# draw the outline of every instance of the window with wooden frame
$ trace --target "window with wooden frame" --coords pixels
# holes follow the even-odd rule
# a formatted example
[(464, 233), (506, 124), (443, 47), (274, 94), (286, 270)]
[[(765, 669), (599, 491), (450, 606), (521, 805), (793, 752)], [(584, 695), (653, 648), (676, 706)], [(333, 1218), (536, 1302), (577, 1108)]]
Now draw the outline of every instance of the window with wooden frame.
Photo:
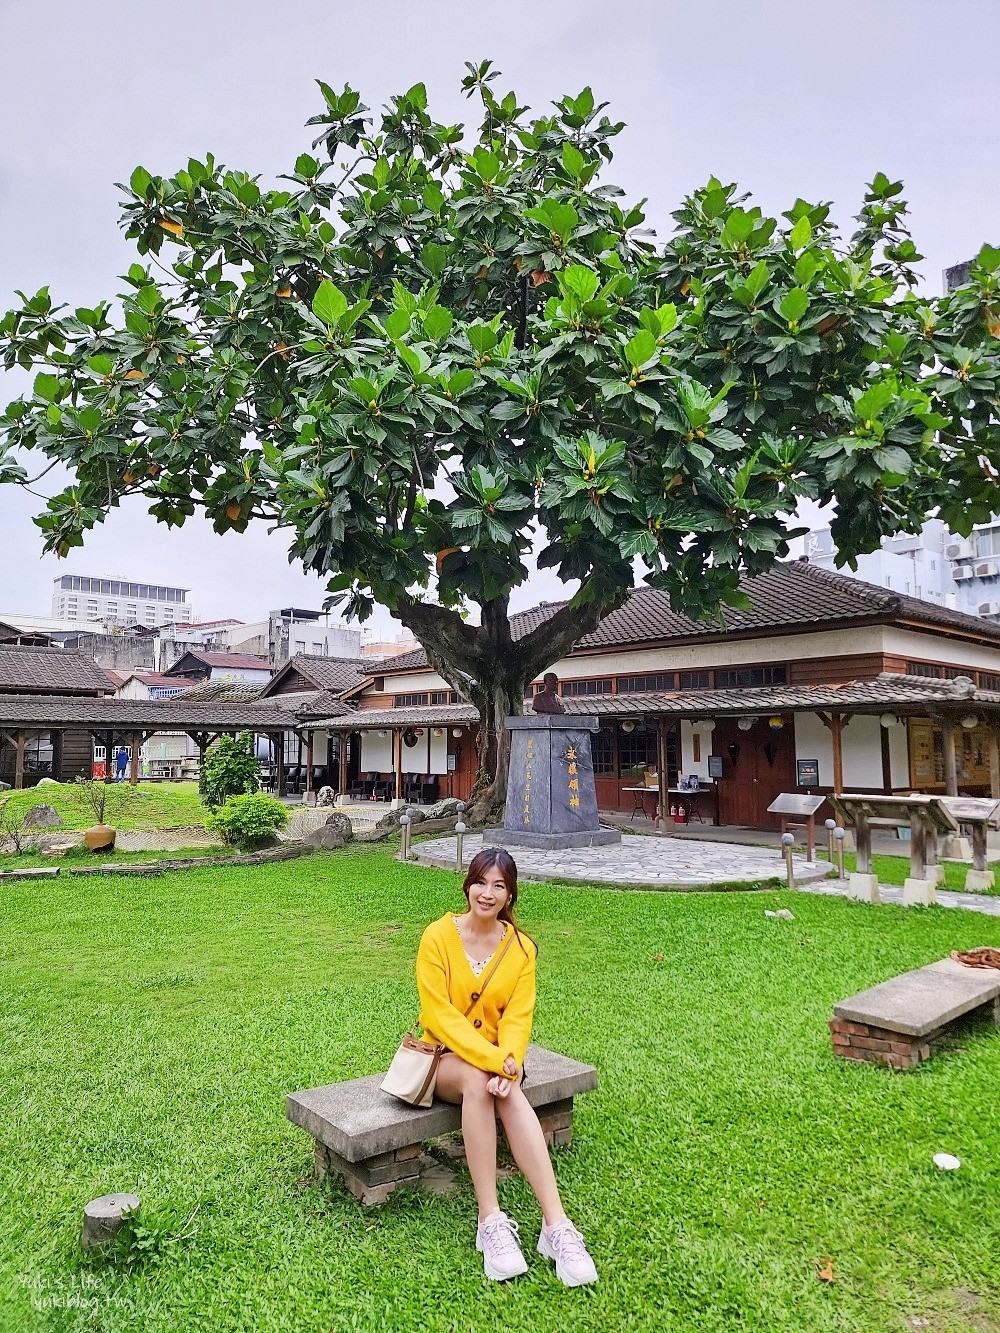
[(593, 678), (583, 680), (567, 681), (561, 682), (561, 693), (566, 697), (611, 694), (613, 690), (613, 680)]
[(766, 666), (742, 667), (722, 669), (717, 668), (715, 674), (715, 685), (717, 689), (742, 688), (787, 683), (787, 667), (783, 665), (768, 665)]
[(412, 693), (398, 694), (394, 696), (394, 702), (393, 706), (396, 708), (420, 706), (426, 706), (428, 703), (428, 692), (414, 692)]
[(674, 671), (625, 676), (617, 677), (617, 690), (618, 694), (629, 693), (637, 693), (674, 690), (676, 679)]
[(711, 689), (711, 672), (706, 671), (680, 671), (680, 689), (687, 690)]

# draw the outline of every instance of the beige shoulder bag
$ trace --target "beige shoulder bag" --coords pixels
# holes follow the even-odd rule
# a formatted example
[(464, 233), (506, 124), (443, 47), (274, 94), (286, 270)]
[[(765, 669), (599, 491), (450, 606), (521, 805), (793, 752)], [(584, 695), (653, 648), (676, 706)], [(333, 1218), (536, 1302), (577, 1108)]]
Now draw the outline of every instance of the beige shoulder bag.
[[(404, 1036), (380, 1086), (381, 1090), (412, 1106), (427, 1108), (432, 1104), (439, 1063), (446, 1047), (418, 1039), (414, 1035), (415, 1024)], [(475, 992), (463, 1016), (467, 1018), (480, 998), (503, 959), (515, 932), (509, 924), (506, 939), (497, 957), (481, 982), (479, 990)]]

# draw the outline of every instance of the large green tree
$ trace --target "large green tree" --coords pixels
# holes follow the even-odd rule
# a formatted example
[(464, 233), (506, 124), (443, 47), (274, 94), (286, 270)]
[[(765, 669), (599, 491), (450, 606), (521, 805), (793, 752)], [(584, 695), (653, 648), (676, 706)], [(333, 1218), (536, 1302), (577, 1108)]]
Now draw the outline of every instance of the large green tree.
[[(846, 560), (935, 509), (959, 532), (997, 508), (999, 250), (984, 246), (963, 289), (939, 299), (919, 295), (900, 184), (876, 175), (849, 240), (838, 237), (826, 206), (797, 201), (777, 220), (715, 178), (680, 205), (665, 245), (641, 230), (644, 212), (598, 178), (622, 125), (610, 122), (588, 88), (533, 120), (511, 91), (500, 97), (490, 63), (470, 67), (463, 86), (484, 108), (478, 134), (432, 120), (422, 84), (393, 99), (374, 128), (356, 92), (320, 85), (319, 137), (277, 189), (207, 158), (164, 178), (138, 166), (124, 190), (123, 224), (145, 261), (130, 268), (118, 300), (72, 311), (54, 307), (45, 288), (0, 321), (4, 364), (34, 370), (33, 391), (11, 403), (0, 421), (0, 479), (24, 483), (29, 450), (70, 467), (75, 479), (37, 518), (47, 549), (64, 556), (127, 495), (143, 494), (155, 518), (174, 527), (201, 509), (222, 533), (267, 518), (290, 535), (290, 558), (319, 573), (361, 619), (379, 602), (413, 631), (441, 675), (476, 705), (499, 743), (482, 757), (498, 776), (481, 809), (502, 794), (507, 771), (501, 717), (521, 710), (526, 685), (627, 596), (637, 568), (689, 615), (739, 603), (739, 571), (759, 572), (787, 553), (787, 520), (803, 496), (835, 505), (834, 536)], [(579, 585), (566, 604), (516, 643), (509, 637), (508, 596), (527, 576), (534, 542), (540, 565)]]

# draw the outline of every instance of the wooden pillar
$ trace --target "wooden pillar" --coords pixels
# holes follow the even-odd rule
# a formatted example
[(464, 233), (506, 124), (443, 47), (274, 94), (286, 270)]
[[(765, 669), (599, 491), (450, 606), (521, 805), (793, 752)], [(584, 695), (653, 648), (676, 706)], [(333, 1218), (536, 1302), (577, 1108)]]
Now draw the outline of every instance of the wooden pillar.
[(23, 789), (24, 785), (25, 752), (27, 736), (23, 730), (17, 730), (14, 738), (15, 750), (14, 790)]
[(306, 733), (306, 777), (304, 793), (306, 796), (312, 792), (312, 778), (314, 751), (314, 739), (315, 733), (311, 730)]
[(395, 793), (396, 800), (402, 799), (402, 730), (397, 728), (393, 732), (394, 737)]
[(284, 732), (279, 732), (276, 737), (277, 749), (276, 795), (280, 797), (285, 794), (285, 753)]
[(884, 727), (879, 725), (881, 752), (881, 759), (883, 790), (885, 794), (892, 795), (891, 753), (888, 728)]
[(666, 832), (668, 828), (669, 808), (668, 790), (669, 780), (667, 770), (667, 727), (668, 723), (666, 717), (661, 717), (657, 720), (658, 758), (657, 764), (658, 774), (659, 828), (661, 832)]
[(339, 767), (338, 794), (346, 796), (348, 784), (347, 770), (348, 766), (348, 749), (350, 733), (342, 731), (338, 733), (340, 742), (339, 755)]
[(957, 781), (957, 766), (955, 748), (954, 721), (950, 714), (944, 714), (941, 719), (941, 725), (943, 736), (943, 752), (946, 795), (951, 796), (957, 796), (958, 792)]
[(842, 735), (845, 723), (845, 719), (842, 714), (837, 713), (825, 714), (819, 711), (817, 715), (831, 733), (833, 769), (833, 790), (835, 794), (843, 792), (843, 764)]
[(990, 796), (994, 799), (1000, 799), (1000, 743), (998, 743), (998, 734), (995, 726), (991, 725), (988, 731), (988, 756), (990, 779)]
[(108, 783), (114, 780), (116, 755), (113, 752), (115, 748), (114, 743), (114, 731), (107, 731), (104, 736), (106, 754), (105, 775), (105, 782)]
[(140, 757), (140, 750), (143, 743), (143, 733), (139, 733), (133, 732), (131, 741), (132, 749), (129, 778), (130, 784), (134, 786), (138, 784), (139, 779)]

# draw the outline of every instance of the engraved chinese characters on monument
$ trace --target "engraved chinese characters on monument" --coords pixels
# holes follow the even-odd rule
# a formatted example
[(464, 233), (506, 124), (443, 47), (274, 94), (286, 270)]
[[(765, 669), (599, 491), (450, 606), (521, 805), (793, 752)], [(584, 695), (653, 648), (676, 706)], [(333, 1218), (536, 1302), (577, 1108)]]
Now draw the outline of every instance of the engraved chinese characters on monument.
[(553, 849), (590, 846), (621, 841), (619, 829), (600, 828), (591, 749), (591, 734), (599, 729), (596, 717), (545, 711), (526, 716), (505, 719), (511, 734), (511, 751), (507, 800), (503, 828), (489, 832), (498, 844)]

